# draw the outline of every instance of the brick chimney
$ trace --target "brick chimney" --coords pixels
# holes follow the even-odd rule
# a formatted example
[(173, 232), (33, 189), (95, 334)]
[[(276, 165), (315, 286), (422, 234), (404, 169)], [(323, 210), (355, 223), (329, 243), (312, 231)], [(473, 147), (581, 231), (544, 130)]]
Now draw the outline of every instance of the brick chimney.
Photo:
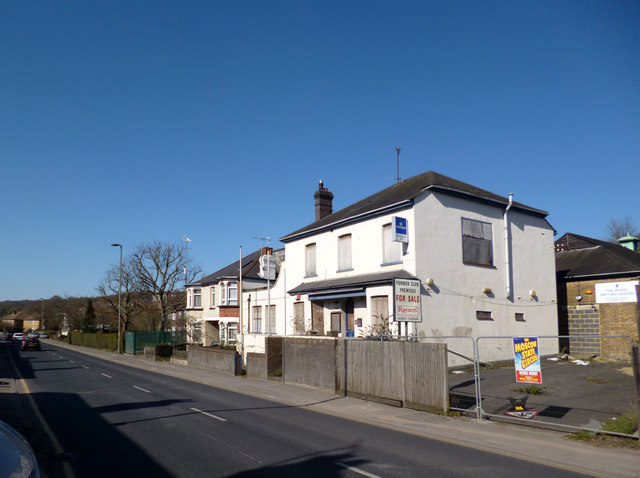
[(319, 189), (314, 193), (315, 205), (315, 217), (316, 221), (317, 221), (333, 213), (332, 204), (333, 197), (333, 193), (324, 188), (323, 181), (319, 180)]

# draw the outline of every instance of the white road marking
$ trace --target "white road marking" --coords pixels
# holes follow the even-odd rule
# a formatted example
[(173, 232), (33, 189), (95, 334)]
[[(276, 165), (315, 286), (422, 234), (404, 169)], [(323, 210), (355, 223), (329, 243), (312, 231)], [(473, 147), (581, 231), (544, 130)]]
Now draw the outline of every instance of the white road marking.
[(69, 363), (76, 363), (72, 360), (69, 360)]
[(145, 389), (141, 387), (135, 386), (132, 387), (135, 388), (139, 390), (147, 393), (151, 393), (150, 391)]
[(380, 476), (376, 475), (370, 473), (355, 467), (353, 467), (344, 463), (338, 462), (336, 462), (336, 465), (346, 469), (370, 478), (381, 478)]
[(84, 365), (82, 365), (82, 368), (89, 369), (89, 367)]
[(107, 374), (104, 373), (100, 374), (110, 379), (114, 378), (113, 377)]
[(220, 421), (224, 422), (228, 421), (226, 419), (222, 418), (204, 411), (200, 410), (196, 408), (191, 408), (191, 410), (202, 414)]

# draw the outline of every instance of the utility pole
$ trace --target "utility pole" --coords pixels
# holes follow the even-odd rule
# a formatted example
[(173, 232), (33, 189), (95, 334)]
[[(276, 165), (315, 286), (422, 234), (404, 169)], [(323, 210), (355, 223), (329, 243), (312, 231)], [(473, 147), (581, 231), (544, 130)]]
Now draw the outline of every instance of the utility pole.
[[(266, 273), (267, 277), (267, 292), (268, 298), (266, 320), (267, 326), (266, 328), (268, 333), (272, 333), (269, 326), (270, 322), (270, 314), (271, 310), (270, 305), (270, 282), (271, 262), (267, 260), (267, 269)], [(266, 244), (267, 248), (270, 242), (270, 237), (255, 237), (261, 241), (261, 254), (264, 248), (262, 244)]]
[(185, 294), (186, 292), (186, 288), (187, 284), (188, 276), (187, 264), (189, 256), (188, 255), (188, 246), (191, 241), (187, 236), (184, 236), (183, 240), (185, 243), (185, 252), (186, 252), (184, 272), (185, 279)]

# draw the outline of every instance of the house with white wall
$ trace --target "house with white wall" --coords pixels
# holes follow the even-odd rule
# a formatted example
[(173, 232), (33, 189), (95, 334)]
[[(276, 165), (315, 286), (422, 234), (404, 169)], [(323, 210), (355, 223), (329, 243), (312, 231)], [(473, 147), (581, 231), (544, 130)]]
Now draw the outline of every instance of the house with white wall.
[[(239, 298), (242, 294), (240, 287), (247, 293), (257, 290), (266, 289), (269, 281), (261, 276), (260, 265), (260, 257), (264, 251), (258, 250), (201, 279), (186, 286), (186, 312), (188, 328), (188, 333), (191, 342), (206, 345), (222, 343), (236, 343), (241, 319)], [(242, 276), (242, 286), (238, 284)], [(249, 331), (245, 326), (245, 333)]]
[[(421, 337), (446, 336), (494, 336), (557, 335), (557, 323), (554, 251), (554, 230), (546, 219), (548, 213), (479, 188), (430, 171), (402, 181), (336, 212), (332, 212), (333, 195), (321, 183), (316, 193), (316, 221), (279, 239), (286, 245), (286, 320), (293, 325), (290, 330), (314, 335), (363, 336), (384, 332)], [(421, 321), (400, 323), (394, 317), (394, 279), (418, 279), (421, 284), (420, 303)], [(397, 242), (397, 224), (405, 225), (403, 242)]]

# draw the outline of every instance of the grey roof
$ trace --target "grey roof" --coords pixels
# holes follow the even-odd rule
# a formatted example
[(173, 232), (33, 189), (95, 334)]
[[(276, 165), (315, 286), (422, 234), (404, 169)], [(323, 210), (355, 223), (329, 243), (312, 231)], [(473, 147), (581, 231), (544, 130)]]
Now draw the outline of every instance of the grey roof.
[[(205, 286), (218, 283), (222, 280), (239, 277), (239, 272), (240, 260), (239, 260), (203, 278), (188, 285), (192, 286), (196, 285)], [(259, 259), (261, 254), (261, 250), (258, 250), (242, 258), (242, 272), (243, 278), (258, 279), (263, 279), (258, 275), (259, 269)], [(273, 251), (274, 255), (283, 253), (283, 249)]]
[(305, 282), (288, 291), (290, 295), (311, 293), (328, 292), (338, 292), (342, 289), (357, 287), (363, 287), (391, 283), (393, 278), (410, 279), (416, 279), (416, 277), (404, 270), (388, 271), (380, 273), (374, 273), (334, 279)]
[(565, 279), (610, 276), (610, 277), (640, 275), (640, 254), (616, 243), (608, 242), (571, 233), (567, 233), (555, 242), (556, 248), (556, 274), (559, 279)]
[[(432, 171), (428, 171), (419, 175), (406, 179), (306, 226), (280, 238), (283, 243), (341, 225), (362, 220), (380, 214), (387, 213), (392, 210), (409, 207), (413, 204), (413, 200), (425, 191), (430, 190), (472, 199), (497, 205), (501, 207), (506, 207), (509, 199)], [(518, 202), (513, 202), (512, 208), (545, 218), (549, 214), (545, 211), (536, 209)]]

